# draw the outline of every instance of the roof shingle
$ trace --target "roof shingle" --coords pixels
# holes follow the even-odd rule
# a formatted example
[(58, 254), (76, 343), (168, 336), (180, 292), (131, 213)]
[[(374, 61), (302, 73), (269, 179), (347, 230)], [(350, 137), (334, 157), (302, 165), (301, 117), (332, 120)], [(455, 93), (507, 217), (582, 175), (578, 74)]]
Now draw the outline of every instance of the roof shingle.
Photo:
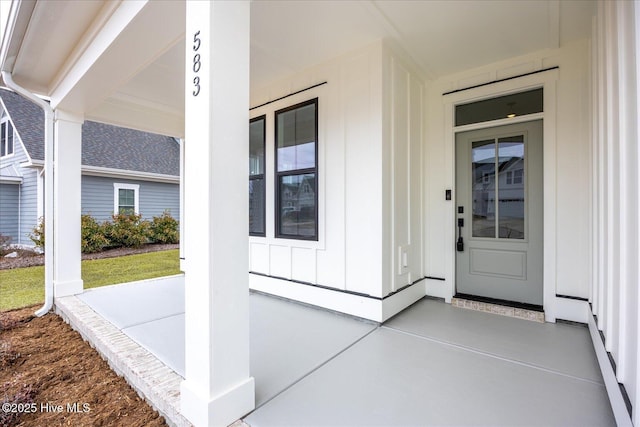
[(37, 160), (44, 161), (44, 114), (41, 108), (14, 92), (4, 89), (0, 89), (0, 97), (4, 103), (9, 116), (22, 141), (25, 148), (32, 160)]
[[(89, 121), (85, 121), (82, 127), (82, 165), (132, 171), (179, 176), (179, 165), (180, 151), (178, 142), (170, 137)], [(44, 160), (44, 115), (42, 109), (21, 96), (7, 89), (0, 89), (0, 97), (4, 103), (11, 119), (27, 151), (33, 160)]]

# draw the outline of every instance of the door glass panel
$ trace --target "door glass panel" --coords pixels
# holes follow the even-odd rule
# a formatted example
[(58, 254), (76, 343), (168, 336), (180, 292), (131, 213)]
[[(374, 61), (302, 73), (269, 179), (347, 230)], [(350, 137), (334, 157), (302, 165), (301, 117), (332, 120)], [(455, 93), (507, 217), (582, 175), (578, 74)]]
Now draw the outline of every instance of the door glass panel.
[(500, 238), (515, 239), (525, 239), (525, 159), (524, 140), (523, 135), (498, 139), (498, 226)]
[(472, 143), (472, 196), (473, 200), (472, 213), (472, 237), (496, 237), (495, 224), (495, 181), (496, 149), (495, 140), (491, 140), (477, 141)]

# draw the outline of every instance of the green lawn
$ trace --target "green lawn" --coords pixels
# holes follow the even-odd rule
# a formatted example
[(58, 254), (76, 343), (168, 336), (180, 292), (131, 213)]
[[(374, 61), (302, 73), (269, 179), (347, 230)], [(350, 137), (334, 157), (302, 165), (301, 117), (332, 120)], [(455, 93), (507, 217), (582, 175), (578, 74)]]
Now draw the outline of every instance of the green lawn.
[[(165, 251), (96, 260), (88, 260), (82, 261), (82, 277), (85, 289), (175, 274), (179, 274), (179, 251), (175, 250)], [(0, 311), (4, 311), (44, 302), (44, 266), (32, 267), (8, 270), (0, 270)]]

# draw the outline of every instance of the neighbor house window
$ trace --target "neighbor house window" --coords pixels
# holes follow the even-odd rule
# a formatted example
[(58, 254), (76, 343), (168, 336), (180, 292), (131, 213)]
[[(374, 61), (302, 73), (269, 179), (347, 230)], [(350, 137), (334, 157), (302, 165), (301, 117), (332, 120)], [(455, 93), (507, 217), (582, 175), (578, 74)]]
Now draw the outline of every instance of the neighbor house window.
[(14, 132), (12, 124), (5, 112), (0, 120), (0, 157), (11, 155), (14, 153)]
[(275, 129), (276, 149), (275, 158), (276, 180), (276, 237), (312, 240), (318, 240), (317, 172), (318, 104), (317, 98), (282, 110), (275, 112)]
[(139, 185), (133, 184), (114, 183), (114, 214), (139, 214)]
[(522, 184), (523, 182), (524, 170), (522, 169), (518, 169), (514, 171), (513, 183), (516, 184)]
[(522, 184), (523, 182), (524, 170), (522, 169), (518, 169), (514, 171), (507, 171), (506, 174), (506, 184), (510, 185), (513, 184)]
[(249, 163), (249, 234), (256, 236), (265, 236), (265, 134), (266, 116), (261, 116), (250, 120)]

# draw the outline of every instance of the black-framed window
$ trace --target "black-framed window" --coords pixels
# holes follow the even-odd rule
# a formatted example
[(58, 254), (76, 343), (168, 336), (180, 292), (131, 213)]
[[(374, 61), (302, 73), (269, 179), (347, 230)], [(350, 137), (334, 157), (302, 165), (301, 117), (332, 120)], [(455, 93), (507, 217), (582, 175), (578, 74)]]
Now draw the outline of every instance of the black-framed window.
[(249, 234), (253, 236), (265, 236), (265, 203), (266, 199), (265, 190), (265, 136), (266, 116), (263, 115), (250, 120), (249, 132), (250, 136), (249, 141)]
[(317, 154), (318, 150), (318, 98), (310, 100), (275, 112), (275, 149), (276, 192), (275, 215), (276, 237), (309, 240), (318, 240)]

